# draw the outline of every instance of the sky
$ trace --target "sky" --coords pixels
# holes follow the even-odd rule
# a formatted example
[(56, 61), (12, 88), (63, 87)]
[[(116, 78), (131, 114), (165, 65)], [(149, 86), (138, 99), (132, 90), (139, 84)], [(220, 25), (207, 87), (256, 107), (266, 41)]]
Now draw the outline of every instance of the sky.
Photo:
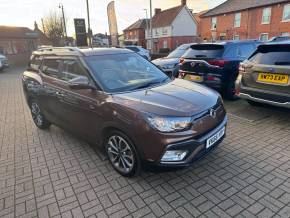
[[(72, 36), (74, 33), (74, 29), (73, 18), (87, 18), (86, 7), (86, 0), (0, 0), (0, 25), (23, 26), (33, 29), (34, 21), (37, 21), (40, 26), (41, 22), (41, 18), (48, 14), (51, 11), (62, 11), (58, 8), (60, 2), (64, 5), (65, 15), (67, 18), (67, 29), (68, 35)], [(146, 16), (144, 9), (148, 9), (148, 17), (149, 15), (149, 0), (115, 0), (115, 7), (119, 33), (124, 29), (136, 21), (141, 18), (145, 18)], [(90, 8), (90, 12), (91, 28), (94, 34), (101, 32), (102, 33), (108, 32), (107, 5), (111, 0), (89, 0)], [(226, 0), (187, 0), (187, 4), (189, 8), (196, 12), (213, 8)], [(158, 8), (165, 9), (179, 5), (182, 0), (152, 0), (153, 8)]]

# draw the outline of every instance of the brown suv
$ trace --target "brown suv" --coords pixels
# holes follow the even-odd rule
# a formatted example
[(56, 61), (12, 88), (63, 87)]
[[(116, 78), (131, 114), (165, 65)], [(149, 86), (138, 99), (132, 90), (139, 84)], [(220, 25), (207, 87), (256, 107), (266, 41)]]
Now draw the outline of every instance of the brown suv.
[(113, 167), (121, 174), (125, 176), (131, 176), (138, 172), (142, 163), (150, 163), (163, 166), (185, 166), (204, 155), (218, 144), (224, 138), (227, 119), (224, 107), (219, 95), (205, 87), (188, 81), (178, 79), (172, 80), (153, 64), (131, 51), (124, 49), (88, 49), (66, 48), (46, 48), (33, 53), (28, 70), (23, 73), (23, 89), (36, 126), (42, 129), (48, 128), (52, 123), (68, 130), (84, 138), (88, 141), (103, 146)]

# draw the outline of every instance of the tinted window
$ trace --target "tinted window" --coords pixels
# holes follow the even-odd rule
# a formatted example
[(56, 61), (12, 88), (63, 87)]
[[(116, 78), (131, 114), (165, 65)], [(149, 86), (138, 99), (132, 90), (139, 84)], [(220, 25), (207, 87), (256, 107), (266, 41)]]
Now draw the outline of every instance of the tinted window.
[(36, 56), (32, 56), (31, 58), (30, 65), (30, 69), (36, 71), (38, 71), (40, 67), (42, 61), (42, 57), (41, 57), (37, 55)]
[(245, 58), (251, 57), (249, 56), (253, 53), (255, 49), (255, 45), (251, 44), (242, 44), (244, 45), (240, 45), (239, 48), (238, 52), (238, 56)]
[(139, 52), (139, 49), (136, 47), (125, 47), (128, 49), (135, 52)]
[(223, 45), (207, 44), (198, 44), (196, 45), (192, 45), (188, 51), (187, 50), (183, 56), (183, 57), (188, 58), (218, 58), (222, 57), (224, 51), (224, 47)]
[(258, 51), (250, 58), (250, 61), (257, 64), (274, 65), (285, 65), (290, 66), (290, 46), (288, 45), (281, 45), (277, 46), (265, 46), (259, 47)]
[(59, 72), (60, 64), (60, 60), (56, 59), (44, 59), (42, 67), (42, 72), (47, 75), (55, 78), (59, 78)]
[(140, 56), (136, 54), (132, 53), (133, 54), (119, 54), (113, 55), (95, 56), (85, 57), (85, 60), (92, 71), (95, 78), (101, 84), (105, 91), (110, 92), (118, 92), (134, 90), (140, 87), (148, 85), (158, 84), (170, 79), (159, 69), (154, 65)]
[(226, 58), (230, 58), (237, 57), (238, 55), (238, 47), (236, 46), (231, 46), (227, 48), (224, 54), (225, 59)]
[(76, 78), (80, 76), (84, 76), (88, 77), (88, 76), (84, 68), (80, 65), (78, 61), (76, 60), (70, 59), (72, 60), (64, 60), (63, 63), (63, 68), (62, 72), (61, 72), (59, 77), (60, 79), (65, 81), (69, 81)]

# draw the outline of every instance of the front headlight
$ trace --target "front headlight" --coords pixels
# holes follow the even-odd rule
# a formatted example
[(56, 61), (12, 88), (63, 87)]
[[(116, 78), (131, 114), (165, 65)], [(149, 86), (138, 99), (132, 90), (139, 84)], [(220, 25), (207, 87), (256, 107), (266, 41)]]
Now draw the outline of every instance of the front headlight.
[(185, 130), (189, 128), (190, 128), (192, 119), (191, 117), (162, 117), (149, 115), (147, 118), (148, 121), (151, 126), (161, 132), (175, 132)]

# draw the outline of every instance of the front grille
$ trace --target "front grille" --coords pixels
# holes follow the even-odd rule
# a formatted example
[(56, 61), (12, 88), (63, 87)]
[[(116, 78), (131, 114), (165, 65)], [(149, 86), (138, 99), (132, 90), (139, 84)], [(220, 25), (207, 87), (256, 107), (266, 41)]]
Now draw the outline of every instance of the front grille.
[[(193, 138), (197, 139), (205, 135), (210, 132), (218, 126), (219, 126), (221, 122), (223, 122), (224, 119), (226, 114), (225, 111), (224, 107), (221, 101), (217, 102), (218, 103), (206, 111), (199, 117), (195, 119), (194, 120), (192, 126), (193, 129), (199, 133)], [(210, 114), (210, 110), (213, 108), (217, 116), (213, 117)]]

